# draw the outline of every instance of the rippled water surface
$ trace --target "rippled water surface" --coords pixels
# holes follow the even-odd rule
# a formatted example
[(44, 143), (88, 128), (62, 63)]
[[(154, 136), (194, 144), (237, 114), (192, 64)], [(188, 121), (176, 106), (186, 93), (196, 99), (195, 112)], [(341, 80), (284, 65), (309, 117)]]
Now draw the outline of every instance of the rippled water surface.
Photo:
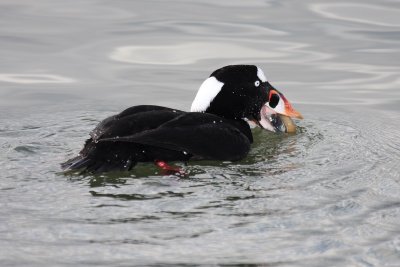
[[(118, 266), (176, 264), (251, 264), (263, 266), (400, 266), (400, 2), (395, 0), (373, 1), (282, 1), (240, 0), (154, 1), (101, 0), (67, 1), (56, 0), (22, 1), (1, 0), (0, 8), (0, 266)], [(201, 82), (214, 70), (226, 64), (254, 63), (263, 68), (272, 84), (283, 92), (304, 115), (297, 135), (274, 135), (254, 129), (255, 143), (248, 157), (240, 162), (191, 162), (183, 168), (190, 174), (187, 178), (160, 175), (154, 165), (141, 164), (132, 172), (93, 176), (63, 175), (58, 164), (76, 154), (98, 121), (131, 105), (156, 104), (187, 110)]]

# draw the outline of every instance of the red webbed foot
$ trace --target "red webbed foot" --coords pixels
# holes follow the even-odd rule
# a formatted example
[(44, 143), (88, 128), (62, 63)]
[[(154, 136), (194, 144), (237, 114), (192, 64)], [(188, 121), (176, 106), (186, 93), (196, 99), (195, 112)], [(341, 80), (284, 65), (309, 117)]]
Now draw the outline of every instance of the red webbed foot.
[(163, 174), (168, 175), (174, 175), (185, 176), (187, 175), (182, 168), (172, 166), (168, 165), (165, 161), (159, 160), (155, 160), (155, 164), (160, 168), (163, 170)]

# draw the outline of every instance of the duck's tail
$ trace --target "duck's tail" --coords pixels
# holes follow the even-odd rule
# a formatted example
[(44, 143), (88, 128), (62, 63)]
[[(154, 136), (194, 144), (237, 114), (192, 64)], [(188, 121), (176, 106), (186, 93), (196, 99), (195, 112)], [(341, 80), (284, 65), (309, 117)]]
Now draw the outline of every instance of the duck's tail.
[(61, 168), (66, 172), (73, 171), (78, 171), (81, 173), (96, 173), (114, 171), (128, 171), (132, 169), (136, 164), (136, 162), (131, 160), (126, 160), (123, 165), (120, 161), (111, 161), (105, 160), (105, 161), (97, 159), (97, 160), (87, 156), (79, 155), (73, 158), (72, 158), (61, 164)]
[(65, 171), (75, 170), (82, 169), (88, 166), (88, 164), (90, 161), (91, 160), (87, 158), (80, 155), (70, 159), (65, 162), (61, 163), (61, 168)]

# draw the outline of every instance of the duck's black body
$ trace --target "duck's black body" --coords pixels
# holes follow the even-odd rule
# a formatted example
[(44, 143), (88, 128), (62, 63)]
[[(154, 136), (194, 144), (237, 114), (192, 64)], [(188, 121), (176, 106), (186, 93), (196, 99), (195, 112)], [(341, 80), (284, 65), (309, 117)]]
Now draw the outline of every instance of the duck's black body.
[(102, 172), (114, 170), (129, 170), (138, 162), (151, 162), (156, 160), (171, 161), (187, 161), (192, 158), (197, 159), (238, 160), (246, 156), (252, 142), (252, 135), (249, 125), (242, 120), (229, 120), (209, 113), (186, 112), (158, 106), (142, 105), (129, 108), (119, 114), (103, 120), (91, 133), (91, 138), (87, 140), (79, 156), (62, 164), (63, 169), (84, 169), (90, 172)]
[(274, 131), (274, 126), (262, 116), (260, 111), (265, 110), (271, 95), (275, 96), (274, 106), (267, 109), (289, 107), (290, 105), (282, 95), (283, 103), (276, 99), (278, 92), (268, 83), (262, 70), (255, 66), (249, 65), (234, 65), (224, 67), (213, 72), (210, 77), (203, 82), (192, 104), (191, 113), (158, 106), (144, 105), (131, 107), (116, 115), (103, 120), (91, 133), (79, 155), (62, 164), (63, 169), (68, 170), (80, 169), (84, 171), (95, 172), (101, 172), (115, 170), (130, 170), (137, 162), (162, 161), (186, 161), (190, 159), (239, 160), (246, 156), (253, 140), (251, 131), (247, 121), (257, 122), (259, 126)]

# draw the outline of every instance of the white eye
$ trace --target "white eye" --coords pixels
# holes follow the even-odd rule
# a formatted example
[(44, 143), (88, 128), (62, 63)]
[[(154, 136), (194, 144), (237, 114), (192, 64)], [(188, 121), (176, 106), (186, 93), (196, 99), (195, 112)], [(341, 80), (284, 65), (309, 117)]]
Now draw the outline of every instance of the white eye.
[(257, 88), (260, 84), (260, 81), (256, 80), (258, 81), (254, 81), (256, 82), (254, 83)]

